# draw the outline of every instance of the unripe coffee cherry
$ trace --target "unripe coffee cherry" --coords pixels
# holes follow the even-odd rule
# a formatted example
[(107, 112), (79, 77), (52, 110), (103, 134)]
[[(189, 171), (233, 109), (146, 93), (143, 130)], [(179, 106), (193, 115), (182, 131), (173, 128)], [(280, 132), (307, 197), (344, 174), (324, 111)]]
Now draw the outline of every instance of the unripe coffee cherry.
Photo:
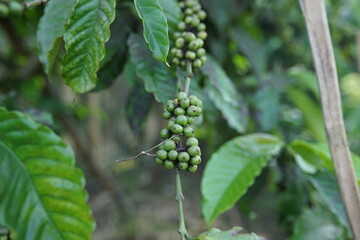
[(196, 15), (194, 16), (193, 17), (191, 24), (192, 27), (196, 27), (200, 24), (200, 20)]
[(205, 11), (204, 10), (200, 10), (198, 13), (198, 16), (201, 21), (205, 20), (207, 15)]
[(155, 163), (159, 165), (163, 165), (164, 163), (164, 161), (156, 157), (155, 159)]
[(197, 12), (201, 10), (201, 5), (199, 3), (195, 3), (192, 9), (193, 9), (194, 12)]
[(163, 144), (164, 150), (167, 151), (175, 150), (176, 146), (175, 142), (172, 140), (166, 140)]
[(186, 26), (185, 22), (182, 21), (178, 23), (177, 27), (179, 31), (184, 31), (186, 27)]
[(183, 131), (184, 132), (184, 136), (187, 138), (193, 137), (195, 135), (194, 131), (192, 127), (185, 127)]
[(170, 112), (166, 111), (163, 113), (163, 118), (166, 119), (170, 119), (172, 115)]
[(158, 156), (156, 157), (162, 160), (166, 160), (167, 158), (167, 151), (163, 150), (158, 150), (156, 155)]
[(202, 65), (202, 63), (200, 59), (196, 59), (192, 62), (194, 63), (192, 64), (194, 68), (200, 68)]
[(179, 49), (176, 53), (176, 57), (180, 59), (184, 58), (183, 57), (183, 51)]
[(178, 160), (181, 162), (186, 162), (190, 160), (190, 156), (188, 152), (180, 152), (178, 155)]
[(181, 170), (186, 170), (188, 167), (189, 166), (187, 162), (179, 162), (178, 165), (178, 169)]
[(175, 46), (180, 49), (180, 48), (184, 47), (185, 43), (185, 39), (183, 38), (178, 38), (175, 43)]
[(178, 58), (173, 58), (172, 61), (173, 64), (178, 65), (179, 65), (180, 62)]
[(192, 165), (199, 165), (201, 162), (201, 157), (199, 156), (193, 156), (195, 157), (191, 157), (190, 162)]
[(185, 11), (185, 15), (192, 15), (193, 14), (193, 10), (191, 8), (187, 8)]
[(181, 37), (181, 33), (179, 32), (175, 32), (174, 35), (175, 40), (176, 39), (180, 37)]
[(204, 23), (200, 23), (198, 27), (197, 28), (198, 31), (205, 31), (206, 29), (206, 25)]
[(196, 38), (195, 34), (191, 32), (187, 32), (184, 37), (187, 42), (190, 42), (196, 39)]
[(193, 7), (195, 5), (195, 1), (191, 0), (187, 0), (185, 3), (186, 6), (189, 7)]
[(185, 55), (186, 58), (190, 60), (194, 60), (196, 57), (196, 56), (195, 52), (191, 51), (187, 51)]
[(196, 117), (197, 117), (201, 116), (202, 112), (202, 108), (198, 107), (197, 106), (197, 110)]
[(199, 156), (201, 155), (201, 151), (199, 147), (197, 146), (191, 146), (187, 151), (191, 157)]
[(170, 54), (174, 56), (176, 54), (178, 50), (177, 48), (171, 48), (170, 53)]
[(197, 171), (198, 167), (197, 165), (189, 165), (187, 169), (187, 171), (189, 171), (191, 173), (195, 173)]
[(189, 138), (186, 140), (186, 146), (189, 147), (194, 146), (198, 146), (198, 144), (199, 144), (197, 139), (193, 137)]
[(182, 140), (180, 136), (175, 136), (177, 137), (173, 137), (172, 140), (176, 142), (181, 142)]
[(197, 57), (201, 57), (205, 55), (206, 53), (205, 49), (204, 48), (200, 48), (198, 49), (197, 49), (196, 53)]
[(196, 40), (198, 43), (199, 48), (203, 47), (204, 45), (204, 41), (202, 39), (198, 38)]
[(193, 17), (191, 16), (186, 16), (184, 21), (185, 21), (186, 24), (191, 24), (193, 20)]
[(175, 165), (174, 162), (170, 160), (166, 160), (164, 163), (165, 168), (169, 170), (175, 169), (174, 168)]
[(197, 37), (203, 40), (205, 40), (207, 37), (207, 33), (204, 31), (200, 31), (199, 33), (198, 31)]
[(171, 129), (171, 131), (175, 134), (179, 134), (183, 132), (183, 127), (182, 126), (178, 124), (174, 124)]
[(188, 121), (187, 117), (184, 115), (179, 115), (178, 117), (177, 115), (175, 122), (180, 125), (183, 126), (187, 125)]
[(206, 56), (202, 56), (200, 59), (203, 65), (207, 62), (207, 57)]
[(196, 105), (202, 109), (203, 105), (203, 103), (199, 98), (198, 100), (198, 104)]
[(190, 105), (187, 110), (187, 114), (192, 117), (195, 117), (197, 113), (197, 107), (193, 105)]
[(193, 51), (196, 51), (194, 50), (198, 49), (199, 45), (198, 47), (198, 42), (195, 40), (194, 40), (190, 42), (188, 46), (189, 49)]
[(175, 108), (175, 105), (173, 100), (168, 100), (166, 104), (165, 109), (170, 112), (173, 112)]
[(177, 160), (178, 156), (178, 152), (176, 150), (172, 150), (168, 152), (168, 158), (173, 161)]
[(181, 91), (180, 91), (177, 96), (177, 98), (179, 101), (180, 103), (185, 97), (186, 99), (187, 95), (185, 92)]
[(193, 117), (188, 117), (188, 124), (192, 124), (195, 120), (195, 118)]
[(180, 106), (184, 109), (188, 108), (190, 104), (190, 102), (189, 98), (185, 97), (187, 98), (182, 99), (180, 103)]
[(168, 129), (162, 129), (160, 132), (160, 137), (164, 139), (169, 138), (170, 137), (170, 133)]
[(175, 124), (175, 120), (169, 120), (167, 125), (167, 129), (170, 130), (171, 130), (174, 124)]
[(190, 104), (196, 106), (198, 105), (199, 100), (196, 96), (192, 95), (190, 97), (189, 95)]
[(183, 108), (179, 107), (178, 107), (174, 110), (174, 114), (177, 116), (186, 114), (185, 113), (185, 110)]

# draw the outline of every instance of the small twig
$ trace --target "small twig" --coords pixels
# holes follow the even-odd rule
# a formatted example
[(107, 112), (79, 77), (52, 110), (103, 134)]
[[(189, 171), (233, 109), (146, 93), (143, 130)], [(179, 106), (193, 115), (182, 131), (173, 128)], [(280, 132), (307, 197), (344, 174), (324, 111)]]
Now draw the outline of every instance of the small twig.
[(167, 140), (170, 140), (174, 138), (183, 135), (181, 134), (177, 135), (173, 135), (172, 137), (168, 138), (156, 145), (149, 149), (145, 151), (142, 151), (138, 154), (136, 156), (124, 159), (116, 160), (116, 162), (120, 162), (133, 160), (141, 156), (145, 155), (155, 157), (156, 155), (157, 154), (152, 154), (148, 153), (150, 152), (157, 148), (161, 145)]
[(176, 167), (176, 200), (178, 203), (178, 207), (179, 223), (179, 227), (178, 231), (180, 235), (180, 240), (185, 240), (189, 239), (188, 233), (185, 225), (185, 221), (184, 217), (182, 201), (184, 200), (184, 196), (182, 192), (181, 180), (179, 171)]
[(37, 6), (44, 4), (45, 4), (50, 0), (32, 0), (34, 1), (26, 2), (24, 4), (25, 8), (29, 8)]

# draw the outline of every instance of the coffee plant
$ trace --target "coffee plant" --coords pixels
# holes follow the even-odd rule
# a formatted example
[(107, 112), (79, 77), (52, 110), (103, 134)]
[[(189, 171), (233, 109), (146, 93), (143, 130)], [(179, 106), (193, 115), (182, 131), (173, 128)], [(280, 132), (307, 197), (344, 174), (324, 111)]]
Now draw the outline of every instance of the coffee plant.
[[(304, 20), (299, 5), (290, 1), (205, 0), (0, 0), (0, 240), (169, 239), (192, 240), (253, 240), (278, 239), (301, 240), (345, 240), (358, 239), (351, 233), (354, 228), (341, 197), (332, 158), (328, 147), (320, 104), (319, 88), (316, 83)], [(344, 112), (357, 183), (360, 184), (359, 115), (360, 90), (355, 39), (360, 23), (358, 12), (360, 3), (333, 0), (326, 2), (340, 78)], [(130, 190), (141, 193), (147, 204), (156, 204), (145, 189), (156, 192), (154, 185), (166, 188), (170, 183), (177, 202), (177, 222), (157, 223), (162, 211), (154, 211), (149, 219), (159, 233), (145, 233), (144, 214), (136, 218), (142, 211), (139, 203), (125, 194)], [(190, 213), (195, 212), (197, 186), (201, 192), (201, 216), (207, 226), (196, 227)], [(163, 204), (170, 196), (157, 193), (161, 208), (168, 210)], [(104, 201), (101, 192), (108, 192), (110, 200)], [(117, 222), (112, 217), (118, 213), (122, 219)], [(141, 187), (133, 186), (141, 181), (147, 182)], [(99, 100), (96, 96), (103, 93), (108, 94)], [(120, 150), (113, 146), (117, 140)], [(105, 214), (111, 216), (103, 222)]]

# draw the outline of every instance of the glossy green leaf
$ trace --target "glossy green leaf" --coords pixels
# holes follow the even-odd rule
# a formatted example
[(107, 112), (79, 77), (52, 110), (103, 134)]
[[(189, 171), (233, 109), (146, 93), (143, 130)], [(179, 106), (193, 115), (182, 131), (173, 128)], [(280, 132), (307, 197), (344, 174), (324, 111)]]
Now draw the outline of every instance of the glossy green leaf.
[(57, 57), (59, 47), (63, 36), (65, 31), (66, 24), (68, 23), (69, 19), (73, 13), (74, 7), (77, 1), (78, 0), (69, 0), (65, 1), (61, 0), (51, 0), (45, 7), (44, 13), (40, 20), (37, 33), (39, 53), (40, 60), (44, 65), (45, 70), (48, 74), (52, 70), (55, 61)]
[(69, 146), (65, 143), (47, 127), (41, 125), (35, 122), (28, 116), (18, 112), (10, 112), (0, 107), (0, 151), (1, 155), (0, 162), (0, 225), (8, 227), (16, 239), (37, 240), (80, 240), (89, 239), (94, 226), (91, 216), (89, 207), (86, 202), (88, 196), (84, 189), (84, 178), (81, 171), (75, 167), (74, 156)]
[(160, 62), (153, 59), (150, 52), (147, 48), (145, 43), (141, 37), (137, 35), (131, 35), (128, 40), (128, 44), (130, 49), (131, 61), (135, 64), (137, 75), (144, 81), (145, 85), (145, 89), (149, 92), (154, 94), (157, 101), (164, 103), (168, 100), (173, 98), (175, 94), (176, 90), (175, 72), (168, 68), (165, 64)]
[(222, 145), (211, 157), (205, 169), (201, 184), (201, 189), (203, 198), (202, 211), (206, 221), (209, 224), (220, 214), (232, 207), (254, 182), (256, 177), (260, 174), (262, 170), (274, 156), (278, 154), (282, 148), (283, 142), (276, 137), (265, 134), (252, 134), (235, 138)]
[(174, 33), (177, 29), (177, 23), (181, 21), (182, 13), (177, 1), (178, 0), (158, 0), (158, 2), (163, 10), (164, 13), (167, 19), (168, 24), (169, 28), (169, 33)]
[(110, 38), (110, 29), (109, 27), (115, 16), (115, 0), (77, 0), (79, 1), (75, 8), (75, 11), (65, 32), (64, 37), (67, 53), (64, 58), (63, 65), (63, 76), (65, 81), (72, 89), (75, 93), (84, 93), (94, 88), (98, 81), (97, 72), (100, 66), (100, 61), (105, 57), (105, 42)]
[(310, 131), (314, 138), (320, 141), (325, 141), (326, 139), (325, 131), (323, 121), (323, 117), (319, 103), (310, 98), (304, 91), (294, 87), (292, 87), (287, 90), (288, 94), (287, 95), (297, 108), (299, 108), (302, 113), (307, 129)]
[(297, 221), (294, 228), (294, 235), (288, 240), (308, 240), (312, 239), (321, 240), (342, 240), (344, 236), (343, 230), (335, 217), (331, 212), (326, 211), (319, 208), (313, 209), (306, 209), (301, 216)]
[(144, 32), (143, 33), (145, 40), (148, 44), (150, 49), (153, 53), (154, 58), (161, 61), (166, 61), (167, 56), (169, 51), (169, 44), (168, 27), (167, 20), (164, 13), (157, 0), (134, 0), (135, 7), (140, 18), (142, 19), (143, 23)]
[(207, 232), (203, 233), (196, 238), (194, 239), (199, 240), (264, 240), (264, 238), (260, 237), (253, 233), (251, 234), (244, 234), (240, 232), (242, 232), (242, 228), (238, 227), (234, 227), (233, 229), (226, 231), (222, 231), (218, 229), (214, 228), (213, 228)]
[(225, 72), (219, 65), (212, 57), (208, 56), (208, 61), (201, 69), (204, 75), (206, 75), (208, 79), (205, 83), (205, 91), (218, 109), (222, 112), (223, 117), (227, 120), (229, 126), (236, 130), (240, 133), (242, 133), (246, 130), (248, 111), (243, 100), (241, 96), (237, 91), (235, 86)]

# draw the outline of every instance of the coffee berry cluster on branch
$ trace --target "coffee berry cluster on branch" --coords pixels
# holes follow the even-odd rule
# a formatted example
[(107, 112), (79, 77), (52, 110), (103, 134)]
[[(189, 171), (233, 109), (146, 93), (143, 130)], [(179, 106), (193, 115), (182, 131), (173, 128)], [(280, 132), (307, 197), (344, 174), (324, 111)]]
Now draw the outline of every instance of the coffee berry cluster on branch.
[(195, 172), (201, 162), (201, 150), (199, 146), (199, 143), (195, 136), (194, 130), (191, 125), (196, 120), (194, 119), (202, 114), (202, 101), (195, 96), (192, 95), (188, 97), (185, 92), (179, 92), (177, 98), (168, 101), (165, 107), (165, 110), (163, 114), (163, 118), (168, 120), (167, 128), (160, 131), (160, 136), (164, 139), (166, 139), (160, 147), (156, 155), (155, 162), (160, 165), (164, 165), (165, 168), (171, 170), (176, 167), (180, 170), (186, 170), (190, 172)]
[(170, 51), (170, 55), (172, 58), (172, 64), (179, 66), (186, 70), (187, 61), (192, 63), (192, 68), (195, 70), (199, 68), (206, 63), (207, 59), (205, 55), (207, 53), (203, 47), (204, 45), (204, 41), (207, 37), (206, 26), (202, 21), (204, 21), (207, 15), (205, 11), (202, 9), (201, 5), (198, 0), (180, 0), (179, 3), (183, 13), (183, 17), (182, 21), (178, 23), (177, 28), (178, 31), (174, 34), (175, 41), (175, 45)]

